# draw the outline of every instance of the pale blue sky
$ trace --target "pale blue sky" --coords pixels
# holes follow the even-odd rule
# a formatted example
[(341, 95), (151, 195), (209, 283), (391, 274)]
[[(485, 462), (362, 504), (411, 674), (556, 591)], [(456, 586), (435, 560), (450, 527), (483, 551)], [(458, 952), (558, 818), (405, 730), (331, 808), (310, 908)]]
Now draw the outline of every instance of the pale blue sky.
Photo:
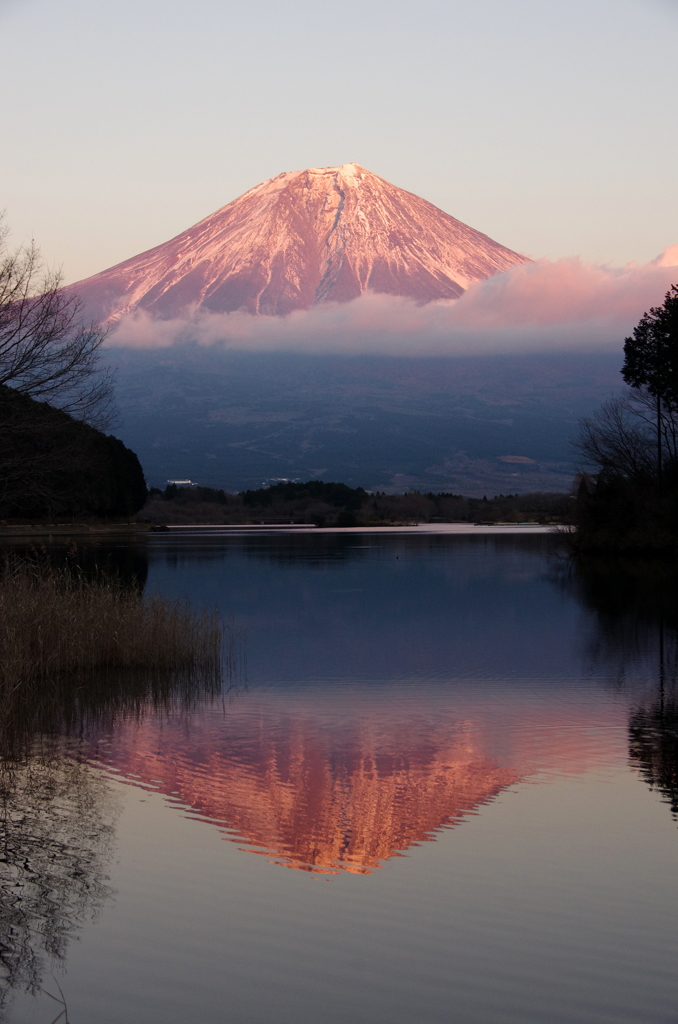
[(302, 0), (190, 0), (0, 0), (2, 131), (0, 201), (17, 242), (34, 235), (49, 260), (63, 264), (68, 281), (87, 276), (167, 239), (261, 181), (284, 170), (355, 162), (416, 193), (505, 244), (536, 257), (579, 256), (607, 263), (645, 262), (678, 239), (678, 0), (346, 0), (342, 3)]

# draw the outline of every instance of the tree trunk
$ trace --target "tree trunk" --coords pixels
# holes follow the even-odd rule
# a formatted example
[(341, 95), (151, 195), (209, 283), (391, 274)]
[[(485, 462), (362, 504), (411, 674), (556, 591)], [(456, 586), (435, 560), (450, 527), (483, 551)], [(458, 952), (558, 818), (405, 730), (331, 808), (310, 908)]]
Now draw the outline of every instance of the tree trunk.
[(657, 474), (660, 487), (662, 483), (662, 432), (661, 409), (661, 397), (657, 394)]

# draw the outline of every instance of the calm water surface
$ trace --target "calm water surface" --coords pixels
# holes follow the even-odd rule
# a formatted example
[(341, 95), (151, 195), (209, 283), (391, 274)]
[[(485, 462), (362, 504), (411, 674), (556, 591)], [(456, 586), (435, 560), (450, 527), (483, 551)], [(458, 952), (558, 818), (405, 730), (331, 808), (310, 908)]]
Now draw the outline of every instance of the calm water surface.
[(58, 739), (37, 738), (42, 751), (18, 765), (5, 785), (6, 856), (0, 866), (0, 961), (6, 977), (5, 1018), (12, 1024), (49, 1024), (60, 1011), (60, 985), (72, 1024), (414, 1024), (642, 1024), (678, 1022), (678, 719), (675, 696), (676, 581), (662, 568), (596, 564), (576, 571), (549, 536), (435, 536), (344, 534), (229, 536), (202, 533), (143, 537), (136, 545), (82, 550), (79, 556), (145, 579), (145, 589), (219, 608), (231, 627), (230, 667), (222, 692), (183, 692), (133, 708), (92, 707)]

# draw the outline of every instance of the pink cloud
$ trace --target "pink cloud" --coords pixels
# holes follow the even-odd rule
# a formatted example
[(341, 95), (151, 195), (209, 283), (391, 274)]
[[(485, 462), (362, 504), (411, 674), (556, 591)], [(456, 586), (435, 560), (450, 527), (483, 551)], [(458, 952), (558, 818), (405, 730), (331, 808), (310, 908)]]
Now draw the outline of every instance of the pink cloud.
[(587, 265), (576, 259), (542, 260), (520, 266), (470, 287), (460, 299), (422, 304), (406, 299), (371, 292), (347, 303), (328, 303), (281, 317), (252, 316), (244, 313), (216, 314), (198, 312), (179, 320), (155, 320), (143, 314), (130, 314), (117, 325), (108, 344), (139, 348), (161, 348), (188, 341), (243, 350), (390, 354), (395, 355), (446, 355), (498, 352), (617, 349), (646, 309), (661, 302), (671, 283), (678, 282), (678, 245), (673, 245), (651, 263), (620, 268)]
[(669, 248), (653, 262), (642, 266), (632, 264), (620, 269), (583, 264), (579, 259), (543, 260), (517, 267), (508, 272), (471, 287), (458, 303), (458, 322), (476, 326), (554, 325), (579, 321), (608, 320), (613, 323), (636, 320), (649, 305), (659, 304), (672, 281), (678, 278), (678, 245)]

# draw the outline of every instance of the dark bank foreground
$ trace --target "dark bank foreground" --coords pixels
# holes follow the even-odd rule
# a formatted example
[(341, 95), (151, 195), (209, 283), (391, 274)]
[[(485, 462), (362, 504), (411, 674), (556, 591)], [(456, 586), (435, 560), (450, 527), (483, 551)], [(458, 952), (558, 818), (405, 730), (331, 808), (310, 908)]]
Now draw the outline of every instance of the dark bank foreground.
[(143, 472), (137, 456), (118, 439), (99, 430), (42, 401), (37, 401), (8, 387), (0, 386), (0, 432), (2, 436), (0, 451), (0, 522), (77, 517), (123, 518), (133, 516), (144, 504), (147, 492)]
[(149, 534), (48, 549), (55, 564), (76, 557), (86, 574), (96, 566), (144, 594), (218, 607), (239, 643), (224, 662), (222, 686), (201, 675), (117, 674), (106, 685), (65, 686), (21, 727), (22, 746), (9, 749), (11, 715), (4, 726), (0, 937), (5, 1019), (12, 1024), (50, 1024), (61, 1008), (47, 994), (64, 999), (73, 1022), (240, 1022), (408, 1024), (413, 1020), (465, 1024), (608, 1022), (666, 1024), (675, 1012), (677, 800), (675, 579), (667, 565), (570, 560), (554, 536), (329, 533), (222, 535), (213, 531)]

